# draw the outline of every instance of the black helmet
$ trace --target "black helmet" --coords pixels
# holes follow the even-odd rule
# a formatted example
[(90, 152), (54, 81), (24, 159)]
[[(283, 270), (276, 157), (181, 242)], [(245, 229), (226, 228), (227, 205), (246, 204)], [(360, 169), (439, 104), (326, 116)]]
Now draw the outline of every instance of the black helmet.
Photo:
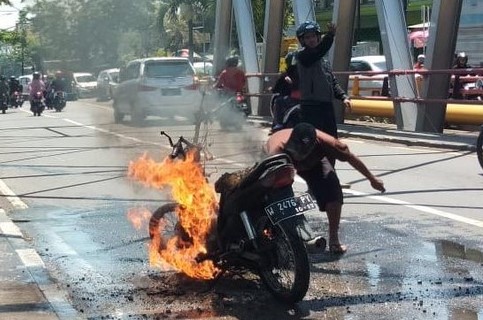
[(40, 73), (36, 71), (36, 72), (33, 73), (33, 79), (40, 79)]
[(4, 81), (5, 80), (5, 76), (4, 75), (0, 75), (0, 81)]
[(294, 127), (292, 132), (284, 148), (287, 153), (296, 161), (300, 161), (306, 158), (312, 151), (315, 146), (316, 140), (316, 130), (314, 126), (308, 123), (299, 123)]
[(231, 56), (226, 59), (226, 67), (234, 67), (238, 66), (239, 60), (238, 56)]
[(321, 34), (321, 30), (319, 24), (313, 21), (305, 21), (298, 27), (296, 31), (296, 35), (299, 40), (300, 41), (304, 34), (308, 32), (314, 32), (319, 35)]
[(12, 75), (12, 77), (11, 75), (9, 79), (12, 81), (16, 80), (16, 77)]
[(293, 52), (289, 52), (285, 57), (285, 63), (287, 67), (287, 68), (295, 64), (296, 60), (295, 57), (295, 53)]

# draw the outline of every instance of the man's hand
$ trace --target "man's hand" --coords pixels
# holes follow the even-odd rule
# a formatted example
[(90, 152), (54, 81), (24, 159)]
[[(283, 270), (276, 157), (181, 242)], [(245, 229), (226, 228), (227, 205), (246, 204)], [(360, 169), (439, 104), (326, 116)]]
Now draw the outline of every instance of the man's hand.
[(352, 111), (352, 104), (350, 99), (348, 98), (344, 99), (343, 101), (345, 108), (345, 114), (350, 114)]
[(386, 191), (384, 185), (384, 183), (379, 179), (375, 177), (369, 182), (371, 182), (371, 186), (375, 189), (381, 192), (385, 192)]
[(332, 22), (328, 22), (327, 25), (327, 33), (335, 35), (336, 31), (336, 25)]

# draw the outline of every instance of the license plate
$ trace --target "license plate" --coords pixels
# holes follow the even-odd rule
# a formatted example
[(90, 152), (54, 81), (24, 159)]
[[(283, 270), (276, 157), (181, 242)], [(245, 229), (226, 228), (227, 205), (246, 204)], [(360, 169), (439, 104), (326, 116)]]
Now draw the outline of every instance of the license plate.
[(265, 211), (273, 224), (276, 224), (283, 220), (290, 218), (294, 216), (299, 215), (306, 211), (316, 209), (316, 204), (314, 203), (310, 194), (303, 194), (297, 197), (287, 198), (273, 203), (265, 207)]
[(161, 91), (162, 95), (165, 96), (174, 96), (181, 95), (181, 89), (179, 88), (162, 88)]

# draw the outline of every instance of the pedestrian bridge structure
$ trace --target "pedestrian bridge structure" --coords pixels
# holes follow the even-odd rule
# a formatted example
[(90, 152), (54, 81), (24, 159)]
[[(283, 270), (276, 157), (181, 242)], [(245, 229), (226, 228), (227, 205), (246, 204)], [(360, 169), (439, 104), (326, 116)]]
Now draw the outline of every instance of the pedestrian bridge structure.
[[(229, 51), (230, 29), (233, 16), (236, 23), (241, 56), (247, 73), (262, 74), (278, 73), (280, 50), (283, 27), (283, 14), (288, 0), (266, 0), (265, 14), (264, 41), (262, 60), (258, 62), (255, 31), (252, 13), (251, 2), (246, 0), (217, 0), (214, 48), (214, 69), (217, 73), (223, 68), (224, 60)], [(451, 78), (450, 74), (441, 73), (429, 75), (419, 93), (414, 90), (416, 86), (414, 74), (388, 76), (392, 97), (405, 97), (384, 102), (392, 107), (398, 130), (422, 132), (443, 132), (447, 110), (447, 95)], [(453, 61), (460, 16), (463, 0), (433, 0), (425, 65), (430, 70), (449, 69)], [(383, 48), (389, 70), (411, 70), (413, 61), (407, 37), (407, 28), (404, 11), (404, 6), (407, 0), (391, 1), (375, 0)], [(348, 71), (351, 56), (358, 1), (334, 0), (333, 21), (337, 26), (336, 38), (329, 54), (329, 59), (335, 71)], [(291, 0), (295, 18), (296, 26), (307, 20), (315, 20), (315, 13), (312, 0)], [(264, 77), (250, 77), (248, 81), (249, 93), (256, 95), (265, 91), (273, 82), (265, 81)], [(261, 116), (269, 116), (269, 107), (266, 99), (252, 99), (254, 113)], [(336, 104), (336, 111), (339, 122), (343, 121), (344, 110), (340, 104)], [(338, 75), (339, 82), (347, 89), (349, 75)], [(363, 102), (367, 106), (373, 102)]]

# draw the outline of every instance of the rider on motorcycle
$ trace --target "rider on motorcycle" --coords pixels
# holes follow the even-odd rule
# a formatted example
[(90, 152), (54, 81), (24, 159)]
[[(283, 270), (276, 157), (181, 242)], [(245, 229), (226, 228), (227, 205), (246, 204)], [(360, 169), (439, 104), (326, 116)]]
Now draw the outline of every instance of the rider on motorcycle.
[(339, 226), (343, 201), (343, 195), (340, 183), (335, 170), (329, 161), (328, 157), (347, 162), (369, 180), (373, 188), (382, 192), (386, 191), (382, 180), (374, 176), (360, 159), (350, 151), (347, 145), (332, 136), (317, 129), (313, 125), (306, 123), (300, 123), (292, 129), (284, 129), (276, 132), (270, 137), (265, 146), (265, 150), (268, 155), (283, 153), (289, 154), (298, 173), (306, 182), (312, 194), (315, 198), (320, 211), (326, 211), (329, 223), (329, 252), (336, 254), (346, 253), (347, 247), (339, 242)]
[(23, 87), (20, 83), (16, 78), (15, 76), (10, 76), (9, 81), (9, 96), (12, 102), (14, 98), (15, 100), (14, 93), (16, 92), (21, 95), (22, 91), (22, 87)]
[(6, 80), (5, 76), (1, 75), (0, 76), (0, 94), (8, 94), (9, 90), (9, 86)]
[(271, 108), (273, 115), (272, 132), (284, 128), (283, 118), (287, 111), (294, 106), (300, 103), (299, 78), (298, 72), (296, 64), (295, 53), (290, 51), (285, 58), (285, 63), (287, 67), (286, 71), (280, 75), (272, 89), (273, 97), (271, 103)]
[(6, 81), (5, 76), (1, 75), (0, 76), (0, 108), (1, 108), (3, 113), (5, 113), (6, 107), (7, 109), (8, 99), (9, 87), (7, 82)]
[(29, 98), (32, 109), (32, 101), (34, 97), (37, 92), (42, 92), (42, 94), (45, 90), (45, 86), (44, 82), (40, 79), (40, 73), (36, 71), (36, 72), (33, 73), (33, 79), (31, 83), (29, 85)]
[(225, 93), (229, 94), (230, 96), (240, 92), (240, 93), (244, 91), (247, 81), (245, 73), (242, 69), (238, 68), (239, 58), (236, 56), (232, 56), (226, 59), (225, 68), (221, 73), (217, 81), (214, 86), (215, 89), (221, 89)]
[(64, 92), (66, 88), (65, 78), (64, 80), (63, 75), (61, 71), (56, 71), (55, 73), (55, 77), (50, 83), (48, 89), (47, 87), (46, 105), (51, 106), (54, 99), (55, 93), (60, 91)]

